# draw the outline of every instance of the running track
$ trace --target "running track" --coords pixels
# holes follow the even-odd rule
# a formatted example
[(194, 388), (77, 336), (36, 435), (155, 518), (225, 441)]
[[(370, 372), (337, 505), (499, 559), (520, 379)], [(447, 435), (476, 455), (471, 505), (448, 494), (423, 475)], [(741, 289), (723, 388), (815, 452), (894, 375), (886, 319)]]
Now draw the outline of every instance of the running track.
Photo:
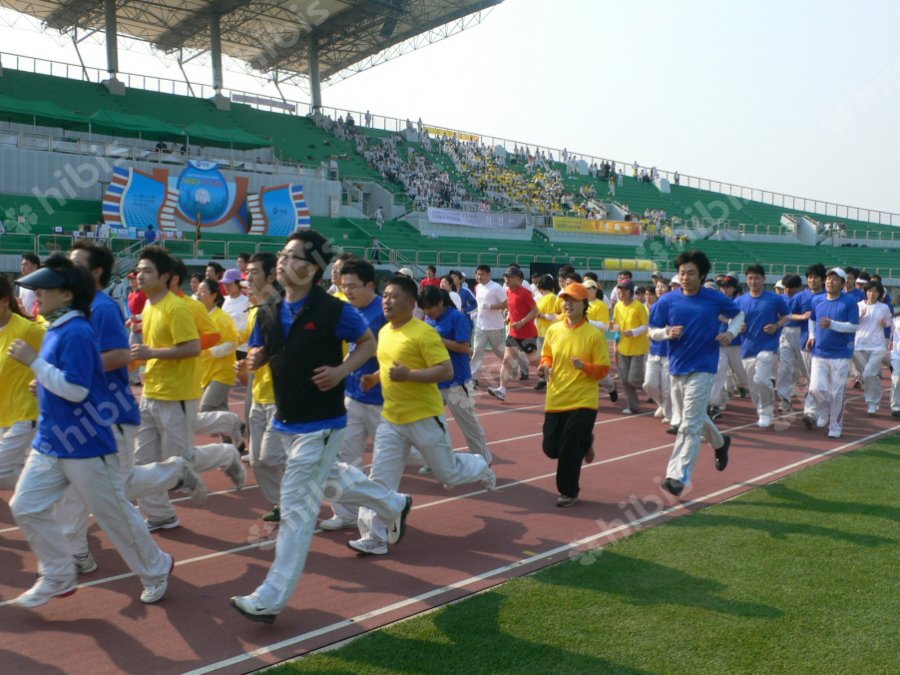
[[(243, 673), (314, 650), (460, 598), (650, 526), (734, 496), (900, 429), (887, 412), (868, 418), (858, 392), (849, 391), (843, 439), (829, 441), (823, 430), (805, 431), (797, 413), (778, 416), (775, 429), (757, 429), (749, 400), (734, 400), (718, 426), (734, 436), (729, 467), (722, 473), (714, 471), (712, 450), (704, 444), (692, 488), (678, 500), (658, 488), (674, 440), (649, 413), (626, 418), (604, 397), (595, 431), (597, 460), (583, 470), (581, 502), (571, 509), (555, 509), (554, 464), (540, 453), (543, 396), (527, 387), (512, 390), (505, 404), (479, 394), (479, 413), (495, 457), (498, 487), (493, 493), (463, 487), (448, 491), (410, 466), (400, 487), (415, 497), (406, 538), (385, 557), (359, 558), (345, 544), (356, 532), (316, 533), (299, 590), (273, 627), (246, 621), (227, 604), (231, 595), (248, 593), (262, 580), (274, 553), (258, 515), (268, 510), (251, 478), (241, 494), (228, 489), (231, 482), (219, 472), (205, 474), (211, 493), (207, 506), (198, 509), (183, 499), (179, 506), (182, 528), (154, 535), (177, 562), (166, 599), (156, 606), (143, 606), (138, 599), (140, 585), (96, 526), (91, 529), (91, 545), (101, 568), (83, 578), (79, 593), (35, 610), (19, 609), (9, 601), (32, 584), (37, 564), (9, 513), (9, 493), (0, 492), (0, 669), (7, 673), (50, 673), (91, 674), (120, 671), (163, 673)], [(466, 448), (455, 425), (451, 424), (455, 448)], [(235, 393), (231, 409), (242, 409)]]

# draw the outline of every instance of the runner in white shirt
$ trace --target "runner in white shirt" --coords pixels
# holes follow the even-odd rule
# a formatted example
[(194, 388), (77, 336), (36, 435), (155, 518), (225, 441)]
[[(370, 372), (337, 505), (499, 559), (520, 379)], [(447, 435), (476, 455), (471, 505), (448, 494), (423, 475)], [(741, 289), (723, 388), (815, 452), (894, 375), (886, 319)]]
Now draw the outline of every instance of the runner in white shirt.
[(489, 343), (494, 354), (502, 361), (505, 344), (504, 331), (505, 321), (503, 317), (503, 310), (507, 305), (506, 294), (502, 286), (491, 279), (491, 268), (486, 265), (479, 265), (476, 270), (476, 278), (478, 282), (475, 293), (478, 306), (475, 324), (475, 335), (471, 365), (473, 380), (477, 385), (479, 371), (483, 362), (485, 349)]
[(866, 300), (858, 302), (860, 322), (855, 338), (853, 361), (861, 376), (867, 407), (867, 414), (876, 415), (883, 393), (880, 378), (881, 365), (885, 352), (884, 328), (891, 326), (891, 309), (881, 301), (884, 295), (884, 289), (880, 283), (869, 281), (865, 286)]
[(242, 292), (241, 283), (241, 272), (236, 267), (226, 271), (221, 281), (225, 286), (228, 295), (225, 299), (221, 309), (232, 317), (238, 329), (238, 334), (243, 338), (237, 349), (237, 356), (239, 360), (245, 358), (248, 348), (246, 342), (248, 321), (249, 315), (248, 311), (251, 305), (249, 298)]

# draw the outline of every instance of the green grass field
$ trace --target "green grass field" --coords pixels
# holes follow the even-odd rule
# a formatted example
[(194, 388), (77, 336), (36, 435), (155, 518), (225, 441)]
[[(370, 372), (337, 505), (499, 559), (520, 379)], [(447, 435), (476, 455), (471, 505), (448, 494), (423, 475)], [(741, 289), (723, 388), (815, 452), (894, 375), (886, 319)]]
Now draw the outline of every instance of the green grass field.
[(772, 485), (658, 527), (448, 607), (394, 625), (351, 642), (341, 648), (271, 669), (267, 673), (685, 673), (766, 673), (867, 674), (900, 672), (900, 498), (900, 435), (828, 461)]

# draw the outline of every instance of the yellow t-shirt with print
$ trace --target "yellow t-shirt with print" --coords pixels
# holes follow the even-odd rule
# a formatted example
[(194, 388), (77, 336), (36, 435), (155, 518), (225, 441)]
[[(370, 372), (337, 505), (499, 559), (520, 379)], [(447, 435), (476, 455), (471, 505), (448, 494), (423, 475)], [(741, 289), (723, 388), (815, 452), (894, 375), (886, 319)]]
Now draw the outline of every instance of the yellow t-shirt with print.
[(549, 326), (556, 322), (554, 320), (548, 320), (541, 317), (546, 314), (558, 314), (558, 303), (559, 299), (552, 291), (541, 296), (537, 302), (539, 314), (537, 319), (538, 337), (544, 337)]
[(610, 362), (607, 343), (603, 333), (584, 320), (575, 327), (570, 327), (566, 319), (552, 325), (547, 331), (542, 350), (542, 358), (547, 357), (552, 359), (551, 374), (548, 382), (545, 409), (549, 412), (559, 412), (583, 408), (597, 409), (599, 405), (599, 391), (597, 380), (572, 365), (572, 359), (577, 358), (595, 366), (608, 366)]
[(389, 373), (394, 364), (404, 365), (413, 370), (429, 368), (450, 360), (450, 356), (437, 331), (419, 319), (413, 318), (398, 329), (388, 323), (383, 326), (378, 334), (377, 356), (384, 403), (382, 415), (387, 421), (396, 424), (407, 424), (423, 419), (443, 414), (444, 405), (436, 383), (395, 382), (390, 379)]
[(37, 420), (39, 413), (37, 397), (29, 391), (29, 384), (35, 377), (31, 368), (12, 358), (8, 353), (11, 346), (16, 340), (21, 339), (31, 346), (35, 351), (40, 351), (45, 330), (41, 325), (17, 314), (11, 314), (9, 322), (0, 331), (0, 428), (7, 427), (22, 421)]
[[(260, 404), (275, 404), (275, 399), (274, 388), (270, 366), (267, 364), (253, 372), (252, 395), (254, 401)], [(258, 317), (259, 307), (252, 307), (248, 315), (248, 329), (247, 336), (252, 335)]]
[[(199, 339), (199, 333), (192, 312), (181, 298), (170, 292), (155, 304), (147, 302), (142, 313), (143, 323), (143, 342), (153, 348), (171, 348), (179, 344)], [(193, 357), (185, 359), (148, 359), (145, 369), (143, 395), (150, 399), (175, 401), (199, 399), (202, 393), (200, 378), (199, 357)]]
[[(211, 381), (219, 382), (228, 386), (233, 386), (236, 381), (236, 374), (234, 368), (236, 356), (234, 351), (224, 356), (218, 357), (213, 356), (210, 349), (204, 349), (200, 354), (201, 386), (205, 388)], [(238, 343), (238, 332), (237, 327), (232, 317), (218, 307), (214, 307), (208, 314), (217, 331), (220, 335), (220, 344), (226, 342), (232, 342), (236, 347)]]
[(649, 313), (645, 305), (637, 301), (632, 301), (627, 307), (624, 302), (616, 303), (614, 311), (615, 323), (622, 335), (618, 345), (618, 352), (624, 356), (634, 356), (649, 353), (650, 343), (648, 332), (632, 337), (626, 337), (623, 331), (632, 330), (649, 323)]

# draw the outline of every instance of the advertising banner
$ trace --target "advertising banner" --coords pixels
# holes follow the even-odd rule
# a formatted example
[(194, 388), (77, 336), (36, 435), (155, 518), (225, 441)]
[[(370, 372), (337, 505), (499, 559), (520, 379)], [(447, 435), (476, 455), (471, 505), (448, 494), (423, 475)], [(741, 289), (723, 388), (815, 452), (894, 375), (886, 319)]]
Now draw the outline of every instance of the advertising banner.
[(641, 235), (641, 227), (640, 222), (608, 220), (597, 220), (568, 217), (554, 217), (552, 219), (552, 226), (554, 230), (565, 232), (590, 233), (613, 235)]
[(489, 229), (524, 229), (526, 225), (526, 218), (524, 214), (509, 214), (434, 208), (429, 207), (427, 211), (428, 219), (430, 223)]

